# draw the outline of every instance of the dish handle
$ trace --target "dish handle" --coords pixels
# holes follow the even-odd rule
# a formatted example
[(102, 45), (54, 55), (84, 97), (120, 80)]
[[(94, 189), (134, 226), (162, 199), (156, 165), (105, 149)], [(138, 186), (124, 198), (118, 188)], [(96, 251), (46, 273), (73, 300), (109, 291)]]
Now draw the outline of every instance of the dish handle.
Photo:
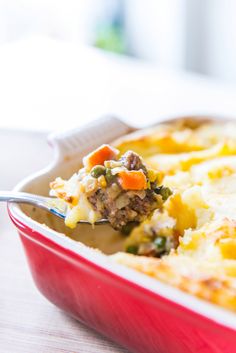
[(135, 130), (135, 129), (128, 125), (120, 119), (111, 116), (107, 116), (93, 121), (76, 129), (70, 130), (63, 132), (59, 132), (53, 133), (48, 136), (48, 141), (50, 145), (54, 148), (56, 156), (55, 157), (57, 163), (72, 157), (75, 155), (82, 158), (86, 154), (100, 145), (104, 143), (108, 143), (123, 135)]

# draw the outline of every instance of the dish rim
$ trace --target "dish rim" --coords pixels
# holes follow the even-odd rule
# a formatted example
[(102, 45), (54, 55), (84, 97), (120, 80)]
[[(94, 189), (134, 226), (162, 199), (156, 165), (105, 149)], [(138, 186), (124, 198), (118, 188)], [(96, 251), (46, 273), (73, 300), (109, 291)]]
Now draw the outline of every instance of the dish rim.
[[(229, 329), (236, 331), (236, 326), (235, 313), (214, 304), (206, 301), (172, 286), (161, 282), (156, 279), (135, 270), (114, 262), (106, 255), (79, 242), (77, 242), (55, 231), (32, 219), (23, 212), (17, 204), (12, 203), (8, 205), (8, 210), (11, 220), (16, 226), (25, 236), (30, 237), (24, 232), (23, 228), (27, 228), (39, 234), (51, 242), (78, 255), (90, 263), (95, 265), (144, 289), (192, 312)], [(60, 143), (60, 137), (68, 138), (75, 133), (75, 129), (61, 133), (49, 135), (49, 142), (54, 149), (54, 158), (48, 166), (26, 177), (15, 186), (14, 191), (23, 191), (34, 179), (39, 178), (51, 173), (54, 168), (60, 163), (62, 155), (62, 151)], [(223, 118), (218, 116), (208, 117), (200, 115), (196, 117), (188, 116), (190, 118), (204, 118), (222, 122)], [(132, 131), (137, 130), (132, 127), (124, 123), (121, 123)], [(93, 122), (82, 128), (92, 128)], [(171, 120), (179, 120), (187, 117), (177, 117)], [(83, 129), (78, 129), (78, 134), (83, 133)], [(169, 120), (158, 121), (157, 125)], [(224, 119), (225, 122), (233, 119)], [(103, 119), (97, 119), (98, 123)], [(121, 122), (118, 118), (113, 119)], [(41, 243), (40, 244), (46, 247), (47, 246)], [(33, 241), (36, 240), (29, 238)]]

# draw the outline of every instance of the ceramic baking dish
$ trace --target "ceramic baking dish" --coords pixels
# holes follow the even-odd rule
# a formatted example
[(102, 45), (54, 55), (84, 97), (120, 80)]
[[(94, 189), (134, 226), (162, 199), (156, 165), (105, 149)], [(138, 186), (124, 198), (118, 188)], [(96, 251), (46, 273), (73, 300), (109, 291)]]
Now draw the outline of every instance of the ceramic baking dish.
[[(122, 241), (116, 232), (111, 232), (108, 226), (100, 226), (94, 230), (88, 226), (80, 226), (74, 231), (67, 230), (62, 221), (42, 211), (31, 206), (20, 207), (12, 203), (9, 207), (10, 217), (17, 228), (23, 244), (33, 278), (40, 292), (53, 303), (77, 319), (134, 352), (147, 353), (155, 352), (162, 353), (191, 353), (195, 352), (208, 353), (236, 353), (236, 318), (235, 314), (209, 303), (203, 301), (142, 274), (112, 262), (108, 256), (87, 246), (99, 247), (104, 253), (111, 253), (120, 249)], [(57, 176), (68, 177), (79, 168), (82, 156), (100, 144), (109, 142), (133, 129), (117, 119), (111, 118), (104, 118), (85, 127), (71, 132), (50, 136), (50, 142), (55, 150), (55, 158), (52, 164), (47, 168), (22, 181), (15, 189), (44, 195), (48, 194), (49, 182)]]

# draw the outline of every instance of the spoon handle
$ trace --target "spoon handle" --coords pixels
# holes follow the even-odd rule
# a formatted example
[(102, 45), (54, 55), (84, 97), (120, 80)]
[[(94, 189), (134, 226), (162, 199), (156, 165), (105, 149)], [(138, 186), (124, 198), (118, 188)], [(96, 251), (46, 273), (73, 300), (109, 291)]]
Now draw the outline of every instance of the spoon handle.
[[(51, 213), (60, 218), (64, 219), (66, 215), (66, 211), (65, 207), (59, 207), (55, 201), (56, 199), (28, 193), (23, 192), (7, 191), (0, 191), (0, 202), (12, 202), (19, 203), (30, 204), (50, 212)], [(108, 223), (108, 219), (101, 219), (94, 223), (97, 225), (105, 224)], [(86, 224), (90, 223), (86, 220), (82, 220), (77, 223)]]
[(44, 202), (47, 202), (51, 199), (49, 198), (38, 195), (28, 193), (11, 191), (0, 191), (0, 201), (14, 202), (21, 203), (29, 203), (36, 204)]

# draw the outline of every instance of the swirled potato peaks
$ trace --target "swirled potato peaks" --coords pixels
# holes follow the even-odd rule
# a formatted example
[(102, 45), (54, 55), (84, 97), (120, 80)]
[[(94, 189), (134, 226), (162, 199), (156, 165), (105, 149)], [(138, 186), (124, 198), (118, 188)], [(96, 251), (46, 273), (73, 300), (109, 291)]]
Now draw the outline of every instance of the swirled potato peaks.
[(236, 310), (236, 122), (217, 122), (194, 120), (189, 119), (160, 125), (146, 130), (141, 130), (123, 137), (112, 144), (123, 154), (130, 150), (140, 155), (148, 168), (156, 173), (159, 183), (172, 192), (159, 209), (154, 210), (151, 216), (132, 229), (126, 239), (124, 252), (120, 252), (110, 256), (112, 260), (132, 268), (211, 302), (232, 310)]

